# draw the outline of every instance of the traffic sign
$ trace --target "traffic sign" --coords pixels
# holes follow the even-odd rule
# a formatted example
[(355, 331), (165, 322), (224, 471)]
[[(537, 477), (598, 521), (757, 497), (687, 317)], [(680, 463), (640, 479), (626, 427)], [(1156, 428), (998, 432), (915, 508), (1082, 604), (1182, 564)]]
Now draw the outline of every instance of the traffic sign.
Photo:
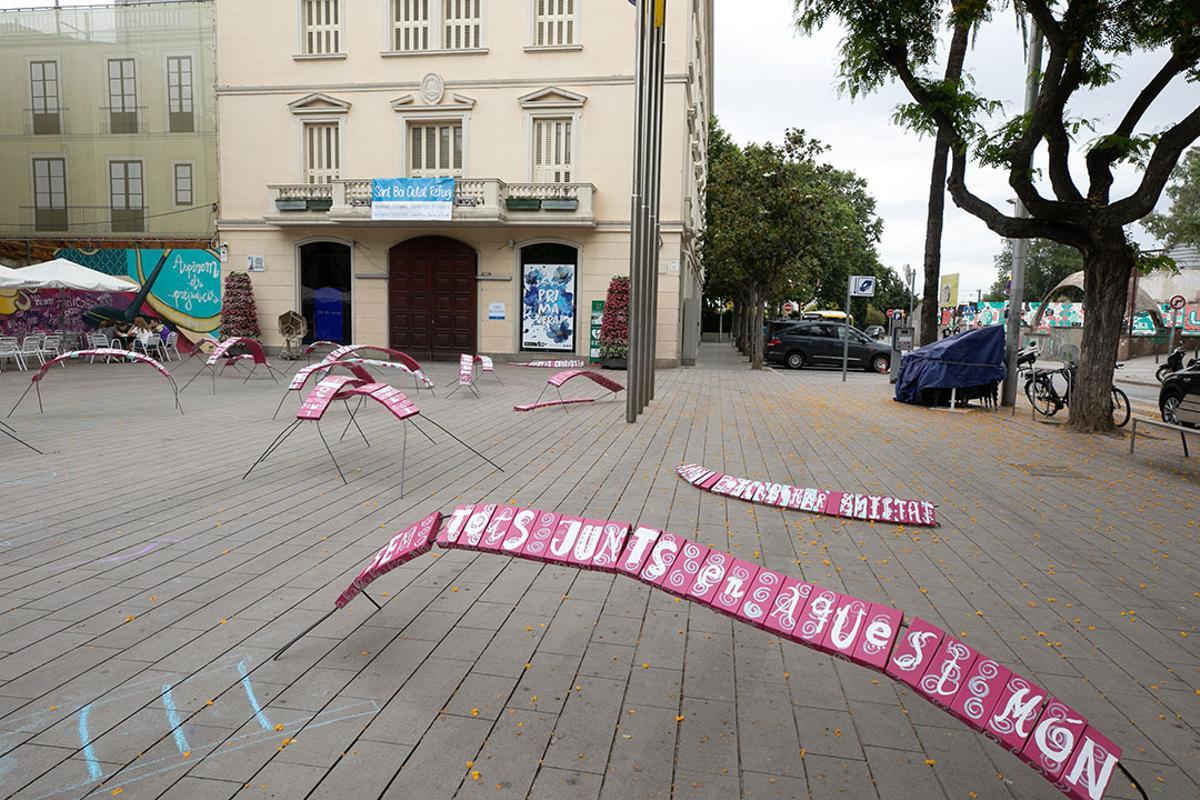
[(871, 297), (875, 296), (876, 282), (876, 278), (872, 276), (855, 275), (850, 277), (850, 294), (854, 297)]
[(785, 302), (783, 305), (783, 309), (784, 313), (789, 314), (793, 313), (796, 309), (796, 307), (793, 303), (789, 302)]
[(1174, 310), (1180, 310), (1186, 307), (1186, 300), (1184, 296), (1180, 295), (1174, 295), (1170, 301), (1170, 307)]

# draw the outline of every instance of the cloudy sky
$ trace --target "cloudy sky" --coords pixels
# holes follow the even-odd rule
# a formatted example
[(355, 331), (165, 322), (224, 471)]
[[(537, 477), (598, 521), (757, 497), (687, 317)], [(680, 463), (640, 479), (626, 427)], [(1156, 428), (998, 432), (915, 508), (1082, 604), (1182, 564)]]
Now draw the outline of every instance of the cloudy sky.
[[(802, 128), (831, 147), (828, 158), (836, 167), (852, 169), (867, 180), (885, 225), (881, 249), (882, 261), (902, 272), (904, 263), (919, 268), (922, 261), (929, 179), (933, 144), (890, 123), (894, 107), (908, 98), (902, 87), (892, 86), (872, 97), (853, 101), (839, 94), (837, 70), (840, 30), (828, 29), (811, 38), (796, 33), (791, 23), (792, 0), (716, 0), (716, 110), (723, 126), (740, 142), (780, 140), (786, 127)], [(982, 29), (967, 57), (967, 69), (975, 75), (977, 92), (1006, 101), (1006, 115), (1019, 112), (1023, 103), (1023, 49), (1011, 10)], [(995, 278), (993, 259), (1002, 241), (975, 218), (956, 208), (948, 197), (943, 249), (942, 273), (961, 272), (960, 299), (973, 299), (976, 289), (986, 289)], [(1121, 81), (1073, 104), (1071, 115), (1097, 120), (1099, 132), (1111, 127), (1128, 106), (1129, 101), (1166, 59), (1162, 54), (1145, 53), (1120, 63)], [(1145, 117), (1143, 130), (1161, 130), (1196, 105), (1197, 88), (1176, 82), (1162, 95)], [(968, 187), (993, 204), (1007, 209), (1006, 200), (1013, 196), (1004, 174), (973, 168), (968, 174)], [(1116, 185), (1113, 196), (1136, 187), (1135, 173), (1126, 173)], [(1145, 247), (1155, 244), (1139, 228), (1131, 232)], [(1078, 185), (1087, 174), (1077, 165), (1074, 171)]]

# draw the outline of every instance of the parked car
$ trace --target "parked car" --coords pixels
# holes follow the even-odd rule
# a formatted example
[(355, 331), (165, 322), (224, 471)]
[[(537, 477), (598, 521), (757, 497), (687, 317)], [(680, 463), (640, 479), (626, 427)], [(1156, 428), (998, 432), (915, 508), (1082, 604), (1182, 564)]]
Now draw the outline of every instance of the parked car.
[(845, 335), (849, 334), (848, 366), (886, 374), (890, 369), (891, 349), (887, 344), (874, 341), (861, 331), (841, 323), (804, 320), (774, 327), (764, 349), (766, 361), (783, 364), (792, 370), (808, 366), (839, 366), (842, 361)]
[(887, 332), (884, 326), (874, 325), (866, 328), (864, 332), (868, 337), (875, 341), (882, 341), (885, 339)]
[(1200, 401), (1200, 369), (1194, 368), (1170, 374), (1164, 379), (1160, 390), (1159, 405), (1163, 421), (1193, 427), (1199, 427), (1200, 413), (1196, 409)]

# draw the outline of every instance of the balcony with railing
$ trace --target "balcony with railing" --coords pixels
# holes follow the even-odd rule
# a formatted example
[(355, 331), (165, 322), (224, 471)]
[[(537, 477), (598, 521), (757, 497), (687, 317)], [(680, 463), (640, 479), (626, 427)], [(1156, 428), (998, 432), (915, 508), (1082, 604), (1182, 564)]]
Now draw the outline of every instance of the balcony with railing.
[[(510, 183), (494, 178), (456, 179), (451, 224), (458, 223), (564, 226), (595, 226), (593, 204), (595, 186), (589, 183)], [(371, 179), (349, 179), (320, 184), (278, 184), (268, 186), (270, 207), (265, 219), (277, 225), (311, 225), (316, 223), (393, 225), (398, 224), (430, 224), (426, 221), (403, 222), (371, 220)]]
[(23, 108), (25, 122), (24, 131), (26, 135), (66, 135), (70, 133), (68, 115), (69, 109), (65, 107), (51, 108)]

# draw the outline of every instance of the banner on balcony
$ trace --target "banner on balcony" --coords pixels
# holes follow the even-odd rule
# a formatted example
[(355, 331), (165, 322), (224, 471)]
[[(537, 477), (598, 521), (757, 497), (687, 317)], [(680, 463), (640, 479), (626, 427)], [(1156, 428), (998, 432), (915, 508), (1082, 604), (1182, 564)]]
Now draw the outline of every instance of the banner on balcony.
[(451, 221), (455, 189), (455, 178), (384, 178), (372, 180), (371, 220), (412, 220)]
[(522, 350), (573, 352), (575, 348), (575, 298), (576, 268), (574, 264), (527, 264), (523, 266), (522, 309)]

